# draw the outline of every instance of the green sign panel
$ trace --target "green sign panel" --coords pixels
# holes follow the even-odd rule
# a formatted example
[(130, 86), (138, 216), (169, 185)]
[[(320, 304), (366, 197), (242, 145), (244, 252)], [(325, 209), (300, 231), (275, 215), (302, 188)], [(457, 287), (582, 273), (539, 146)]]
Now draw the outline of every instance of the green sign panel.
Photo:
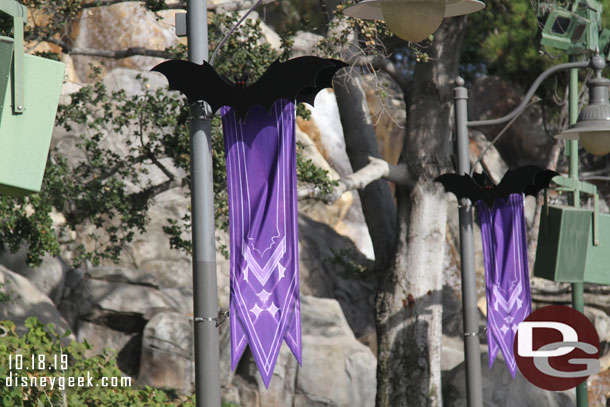
[(535, 276), (559, 282), (581, 282), (610, 285), (610, 219), (610, 214), (599, 214), (599, 227), (597, 231), (599, 245), (594, 245), (593, 236), (593, 212), (589, 210), (567, 207), (561, 207), (549, 206), (547, 215), (545, 207), (541, 219), (534, 271)]
[[(0, 69), (0, 91), (4, 91), (0, 98), (3, 102), (0, 117), (0, 194), (23, 196), (40, 190), (52, 134), (64, 73), (64, 63), (25, 54), (23, 58), (23, 113), (14, 114), (12, 106), (14, 98), (13, 74), (5, 62)], [(5, 53), (5, 48), (8, 42), (0, 42), (0, 55)]]

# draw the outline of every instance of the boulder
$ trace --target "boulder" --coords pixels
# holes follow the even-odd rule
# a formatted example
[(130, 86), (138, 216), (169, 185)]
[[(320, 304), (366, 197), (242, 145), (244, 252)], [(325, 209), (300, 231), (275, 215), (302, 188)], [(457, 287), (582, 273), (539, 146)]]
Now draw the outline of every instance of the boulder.
[(605, 407), (610, 405), (610, 370), (606, 370), (590, 377), (587, 382), (588, 384), (588, 406), (596, 406)]
[(26, 278), (43, 293), (51, 299), (54, 303), (58, 303), (62, 294), (65, 276), (69, 268), (61, 258), (45, 255), (41, 265), (33, 269), (27, 265), (27, 247), (24, 246), (18, 251), (14, 253), (4, 252), (0, 255), (0, 264), (10, 270)]
[(337, 300), (341, 306), (349, 325), (357, 337), (362, 336), (371, 331), (375, 331), (374, 310), (375, 288), (375, 278), (372, 271), (374, 263), (365, 258), (357, 249), (352, 241), (338, 234), (326, 224), (316, 222), (301, 214), (298, 221), (299, 231), (299, 259), (301, 290), (302, 294), (325, 298), (332, 298)]
[[(0, 266), (0, 290), (8, 296), (8, 300), (0, 302), (0, 320), (10, 320), (15, 323), (19, 333), (24, 333), (27, 329), (24, 324), (27, 317), (36, 317), (44, 324), (52, 323), (56, 328), (56, 331), (61, 334), (71, 328), (67, 321), (63, 318), (50, 298), (43, 293), (26, 278), (9, 270), (3, 266)], [(68, 339), (75, 339), (72, 335)]]
[(464, 345), (463, 340), (457, 337), (452, 337), (443, 335), (441, 345), (442, 343), (441, 362), (441, 370), (444, 371), (450, 370), (452, 369), (464, 361)]
[(297, 372), (294, 406), (304, 407), (323, 406), (374, 406), (376, 390), (376, 360), (370, 349), (356, 340), (346, 321), (339, 304), (334, 300), (303, 296), (302, 300), (303, 342), (303, 364)]
[(134, 333), (141, 332), (147, 320), (156, 312), (175, 309), (175, 303), (165, 294), (150, 286), (100, 280), (88, 278), (83, 278), (77, 287), (73, 289), (71, 295), (63, 300), (60, 306), (62, 312), (75, 326), (77, 320), (85, 320), (127, 333)]
[(370, 349), (356, 340), (337, 301), (332, 299), (322, 299), (304, 295), (301, 299), (303, 365), (299, 367), (296, 360), (286, 345), (282, 346), (269, 388), (265, 389), (251, 354), (247, 350), (242, 358), (231, 381), (223, 390), (224, 400), (250, 407), (282, 407), (286, 406), (315, 407), (341, 407), (354, 406), (365, 407), (374, 405), (376, 389), (376, 360)]
[[(488, 355), (485, 351), (481, 356), (483, 398), (485, 407), (566, 407), (575, 405), (574, 391), (558, 392), (552, 392), (544, 390), (532, 384), (518, 372), (514, 380), (502, 359), (498, 358), (491, 369), (488, 368)], [(467, 400), (465, 387), (466, 379), (465, 364), (461, 363), (453, 369), (444, 373), (442, 377), (443, 387), (443, 402), (445, 407), (467, 407)]]
[(295, 35), (293, 39), (292, 53), (292, 57), (304, 56), (311, 55), (316, 55), (316, 49), (317, 45), (323, 38), (322, 36), (309, 32), (302, 31), (298, 31)]
[(159, 88), (166, 88), (168, 84), (166, 77), (156, 72), (148, 71), (143, 71), (138, 69), (120, 68), (120, 67), (112, 70), (103, 78), (102, 82), (106, 87), (108, 92), (113, 92), (123, 90), (129, 96), (142, 95), (149, 91), (153, 91)]
[(225, 392), (227, 401), (233, 402), (239, 405), (257, 407), (276, 407), (293, 406), (295, 397), (295, 385), (297, 373), (299, 369), (298, 364), (292, 353), (286, 345), (282, 344), (276, 365), (274, 369), (273, 376), (268, 389), (265, 388), (253, 358), (249, 350), (246, 351), (236, 370), (233, 380)]
[(584, 313), (587, 318), (592, 322), (595, 327), (599, 337), (600, 343), (600, 356), (605, 355), (608, 351), (609, 346), (610, 348), (610, 316), (605, 312), (601, 310), (594, 308), (589, 307), (585, 307)]
[[(111, 50), (122, 50), (134, 47), (140, 47), (162, 50), (179, 42), (175, 34), (173, 19), (176, 9), (160, 13), (163, 18), (159, 20), (154, 12), (149, 11), (140, 4), (129, 2), (102, 7), (89, 8), (81, 14), (80, 20), (74, 26), (71, 34), (73, 47), (81, 48)], [(101, 66), (103, 70), (110, 70), (116, 67), (137, 68), (147, 70), (164, 59), (140, 56), (119, 59), (99, 58), (83, 55), (76, 55), (72, 57), (76, 77), (69, 79), (83, 82), (87, 81), (92, 71), (91, 65)]]
[(91, 267), (85, 272), (85, 276), (90, 279), (119, 283), (132, 284), (151, 287), (154, 288), (159, 288), (156, 283), (155, 279), (149, 274), (140, 270), (135, 270), (122, 267), (111, 267)]
[(159, 388), (169, 388), (177, 390), (180, 394), (192, 394), (194, 387), (193, 340), (193, 323), (191, 318), (179, 313), (166, 311), (155, 314), (147, 323), (142, 336), (142, 343), (138, 381), (142, 385), (147, 385)]
[[(569, 284), (550, 281), (539, 278), (533, 278), (531, 287), (532, 300), (538, 307), (553, 304), (561, 304), (566, 305), (570, 304), (572, 300), (571, 295), (571, 289)], [(610, 287), (590, 284), (584, 284), (584, 302), (586, 306), (600, 310), (606, 314), (610, 314)]]
[(116, 353), (118, 367), (126, 374), (133, 376), (137, 375), (139, 367), (142, 336), (138, 333), (126, 333), (108, 328), (104, 326), (84, 321), (79, 321), (77, 340), (82, 343), (85, 339), (93, 347), (85, 352), (85, 356), (88, 357), (101, 354), (107, 347)]

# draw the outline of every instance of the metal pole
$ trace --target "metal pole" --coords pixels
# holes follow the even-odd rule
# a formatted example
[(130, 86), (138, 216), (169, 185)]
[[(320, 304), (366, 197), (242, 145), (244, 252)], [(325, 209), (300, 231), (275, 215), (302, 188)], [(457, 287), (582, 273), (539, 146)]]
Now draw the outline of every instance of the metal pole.
[[(578, 69), (570, 69), (569, 94), (569, 124), (572, 125), (577, 122), (578, 112)], [(569, 157), (569, 178), (575, 181), (579, 181), (579, 169), (578, 140), (569, 140), (567, 145)], [(572, 289), (572, 304), (573, 308), (580, 312), (584, 313), (584, 286), (583, 282), (571, 283)], [(587, 382), (585, 381), (576, 387), (576, 402), (577, 407), (588, 407), (588, 402)], [(580, 205), (580, 192), (578, 182), (575, 182), (576, 188), (571, 198), (571, 202), (573, 206), (578, 208)], [(571, 55), (570, 60), (574, 60)]]
[[(483, 407), (480, 352), (480, 343), (478, 335), (478, 316), (474, 259), (473, 220), (471, 202), (463, 198), (459, 203), (459, 212), (462, 292), (464, 340), (466, 375), (467, 403), (468, 407)], [(457, 173), (461, 175), (470, 173), (469, 148), (467, 120), (467, 105), (468, 93), (462, 78), (457, 78), (454, 93), (457, 144)]]
[[(209, 107), (202, 102), (191, 105), (190, 111), (191, 165), (192, 248), (193, 262), (193, 291), (195, 323), (194, 330), (196, 407), (221, 407), (220, 385), (219, 338), (217, 323), (218, 314), (214, 214), (210, 118), (208, 113)], [(200, 64), (208, 59), (207, 13), (206, 0), (187, 0), (187, 28), (189, 61)]]

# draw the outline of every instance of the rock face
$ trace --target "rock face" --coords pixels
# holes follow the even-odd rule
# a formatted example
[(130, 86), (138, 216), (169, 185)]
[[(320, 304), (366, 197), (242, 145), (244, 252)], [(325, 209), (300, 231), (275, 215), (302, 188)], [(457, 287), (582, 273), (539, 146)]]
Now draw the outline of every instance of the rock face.
[[(122, 3), (104, 7), (91, 8), (82, 13), (79, 23), (73, 29), (72, 35), (75, 47), (93, 49), (121, 50), (133, 47), (143, 47), (162, 50), (178, 42), (173, 25), (173, 16), (175, 12), (168, 11), (160, 14), (163, 18), (157, 19), (154, 14), (137, 3)], [(163, 59), (139, 56), (125, 58), (120, 60), (96, 58), (78, 55), (72, 58), (74, 63), (76, 78), (72, 78), (86, 83), (90, 70), (89, 63), (94, 62), (109, 70), (115, 67), (120, 66), (131, 68), (150, 68)]]
[[(303, 365), (299, 366), (289, 349), (284, 345), (280, 353), (269, 388), (265, 389), (251, 354), (247, 350), (235, 371), (230, 373), (228, 324), (222, 325), (221, 344), (221, 360), (223, 396), (225, 400), (247, 406), (260, 407), (309, 406), (360, 406), (365, 407), (374, 405), (376, 360), (370, 349), (356, 340), (336, 300), (302, 296), (302, 337)], [(147, 323), (143, 333), (138, 381), (142, 385), (176, 389), (179, 393), (189, 394), (194, 391), (194, 379), (192, 319), (176, 312), (161, 312), (152, 317)]]
[(282, 347), (269, 389), (265, 389), (251, 356), (247, 351), (240, 362), (233, 377), (224, 392), (227, 396), (227, 400), (241, 405), (255, 407), (281, 407), (288, 406), (311, 407), (321, 407), (374, 406), (376, 382), (376, 360), (370, 349), (356, 340), (348, 324), (338, 303), (334, 300), (302, 296), (302, 339), (303, 365), (299, 366), (294, 357), (286, 346)]
[(312, 296), (337, 299), (342, 308), (346, 318), (356, 337), (360, 337), (375, 329), (374, 320), (374, 309), (375, 281), (372, 271), (373, 264), (357, 251), (353, 243), (348, 239), (338, 235), (328, 226), (314, 221), (305, 216), (299, 216), (299, 260), (301, 280), (301, 292)]
[[(546, 166), (547, 153), (555, 142), (546, 134), (543, 123), (543, 113), (540, 105), (533, 105), (526, 109), (524, 113), (510, 126), (506, 132), (498, 141), (496, 145), (501, 154), (512, 168), (529, 164)], [(494, 76), (482, 76), (474, 81), (469, 97), (468, 116), (471, 120), (479, 120), (499, 118), (513, 110), (521, 101), (523, 94), (517, 87)], [(489, 126), (481, 129), (489, 140), (493, 140), (505, 125)]]
[(26, 278), (0, 265), (0, 283), (2, 286), (2, 292), (8, 295), (8, 301), (0, 302), (0, 320), (12, 320), (16, 325), (17, 331), (21, 333), (25, 331), (24, 321), (29, 317), (36, 317), (44, 324), (53, 323), (57, 329), (58, 333), (62, 333), (72, 328), (60, 314), (52, 301)]
[(74, 271), (68, 274), (64, 296), (59, 306), (60, 311), (73, 328), (79, 341), (86, 339), (93, 346), (88, 355), (100, 353), (104, 348), (109, 347), (118, 353), (117, 361), (120, 367), (125, 373), (135, 376), (139, 370), (143, 331), (149, 320), (159, 313), (166, 311), (177, 311), (180, 307), (179, 303), (163, 292), (152, 281), (153, 277), (141, 271), (115, 267), (99, 267), (80, 272)]
[(155, 387), (176, 389), (179, 393), (190, 394), (194, 389), (193, 340), (193, 320), (179, 313), (166, 311), (158, 313), (149, 320), (143, 332), (140, 364), (138, 382), (142, 384)]
[[(565, 407), (575, 405), (574, 392), (552, 392), (544, 390), (533, 385), (518, 372), (514, 380), (502, 360), (498, 358), (491, 369), (488, 369), (488, 356), (485, 352), (481, 357), (483, 397), (485, 407)], [(443, 404), (448, 407), (466, 407), (465, 374), (465, 366), (463, 363), (443, 375)]]
[[(374, 345), (374, 277), (371, 273), (372, 263), (361, 254), (351, 240), (338, 234), (329, 226), (300, 215), (300, 261), (302, 296), (303, 355), (304, 363), (300, 366), (287, 347), (282, 348), (269, 389), (265, 389), (251, 355), (247, 351), (234, 372), (230, 368), (230, 342), (228, 321), (220, 326), (223, 399), (246, 406), (370, 406), (374, 405), (376, 360), (371, 348), (359, 341), (356, 337), (371, 337), (369, 342)], [(102, 266), (68, 270), (61, 281), (62, 292), (57, 307), (47, 298), (44, 303), (49, 309), (39, 314), (44, 315), (55, 313), (57, 322), (50, 321), (65, 329), (71, 327), (79, 341), (86, 340), (94, 347), (88, 354), (96, 354), (109, 347), (117, 352), (119, 367), (127, 374), (136, 378), (139, 384), (171, 389), (183, 394), (194, 393), (193, 334), (191, 273), (190, 260), (180, 277), (171, 269), (145, 270), (125, 266)], [(228, 308), (229, 276), (229, 262), (218, 254), (219, 306)], [(149, 241), (151, 251), (143, 250), (137, 255), (144, 259), (155, 256), (152, 249), (161, 245), (160, 239)], [(6, 275), (33, 291), (38, 292), (26, 279), (7, 270)], [(19, 289), (20, 296), (35, 299), (38, 307), (44, 294), (30, 294), (28, 290)], [(36, 314), (31, 308), (11, 310), (16, 316)], [(19, 284), (11, 282), (8, 289)]]
[(294, 406), (374, 406), (376, 385), (376, 360), (370, 349), (358, 342), (351, 331), (337, 301), (304, 296), (302, 301), (303, 319), (303, 365), (298, 369)]
[(28, 267), (26, 263), (27, 248), (23, 247), (18, 252), (14, 253), (5, 252), (0, 255), (0, 264), (10, 270), (26, 278), (44, 294), (50, 298), (54, 303), (58, 303), (62, 295), (65, 276), (69, 268), (62, 259), (49, 256), (45, 256), (41, 265), (35, 269)]

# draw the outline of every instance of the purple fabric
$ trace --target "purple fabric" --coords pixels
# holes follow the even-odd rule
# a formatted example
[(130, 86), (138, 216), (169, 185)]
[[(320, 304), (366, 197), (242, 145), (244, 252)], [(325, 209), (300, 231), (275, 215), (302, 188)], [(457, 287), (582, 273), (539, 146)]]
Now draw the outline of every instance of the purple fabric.
[(488, 342), (489, 350), (489, 367), (491, 367), (499, 351), (502, 351), (505, 361), (514, 379), (517, 369), (513, 349), (513, 344), (518, 325), (531, 313), (531, 302), (527, 253), (527, 246), (522, 194), (511, 194), (507, 202), (501, 199), (495, 201), (492, 209), (480, 200), (476, 202), (481, 225), (486, 284)]
[(230, 237), (230, 273), (231, 285), (230, 310), (232, 369), (235, 369), (248, 343), (264, 382), (268, 388), (282, 342), (285, 341), (301, 364), (301, 338), (298, 259), (295, 133), (295, 105), (284, 98), (275, 102), (269, 114), (264, 108), (257, 106), (252, 108), (243, 122), (237, 118), (234, 111), (226, 106), (221, 109), (225, 145), (229, 207)]

